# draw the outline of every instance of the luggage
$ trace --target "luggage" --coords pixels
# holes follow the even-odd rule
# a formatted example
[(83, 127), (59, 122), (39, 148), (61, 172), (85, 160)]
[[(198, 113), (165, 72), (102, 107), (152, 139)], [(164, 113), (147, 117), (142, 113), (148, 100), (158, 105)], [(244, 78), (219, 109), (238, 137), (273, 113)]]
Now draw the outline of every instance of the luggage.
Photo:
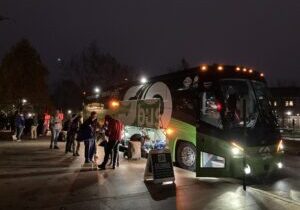
[(141, 142), (139, 141), (129, 141), (128, 146), (128, 158), (131, 159), (141, 159)]

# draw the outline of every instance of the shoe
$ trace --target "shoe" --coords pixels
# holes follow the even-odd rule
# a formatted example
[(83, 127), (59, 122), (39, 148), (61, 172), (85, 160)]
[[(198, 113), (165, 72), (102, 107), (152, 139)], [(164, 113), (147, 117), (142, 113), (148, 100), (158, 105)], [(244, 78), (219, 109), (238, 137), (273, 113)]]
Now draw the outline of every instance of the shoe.
[(53, 149), (53, 147), (54, 146), (50, 145), (49, 149)]
[(99, 166), (98, 164), (98, 169), (101, 170), (106, 170), (105, 166), (101, 164)]
[(75, 152), (74, 154), (73, 152), (73, 156), (76, 156)]
[(19, 140), (18, 138), (17, 142), (21, 142), (20, 138)]
[(76, 156), (80, 156), (79, 153), (75, 153)]
[(85, 163), (91, 163), (91, 161), (89, 160), (85, 160)]
[(55, 145), (54, 148), (55, 149), (59, 149), (59, 147)]
[(112, 168), (114, 171), (115, 167), (115, 166), (113, 166)]

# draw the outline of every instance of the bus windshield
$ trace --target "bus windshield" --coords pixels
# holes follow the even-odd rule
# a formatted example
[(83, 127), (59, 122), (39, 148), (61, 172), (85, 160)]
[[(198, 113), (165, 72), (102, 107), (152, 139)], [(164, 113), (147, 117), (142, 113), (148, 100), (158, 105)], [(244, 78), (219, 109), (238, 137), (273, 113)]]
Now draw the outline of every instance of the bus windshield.
[(247, 131), (247, 144), (253, 146), (265, 144), (266, 145), (275, 143), (279, 138), (276, 128), (277, 125), (276, 120), (271, 108), (270, 103), (268, 90), (266, 86), (263, 82), (246, 80), (247, 79), (225, 79), (220, 81), (220, 84), (223, 101), (221, 116), (224, 129), (228, 131), (228, 136), (240, 139), (244, 127), (244, 123), (246, 123)]
[[(220, 84), (224, 102), (223, 119), (224, 128), (229, 128), (244, 127), (244, 121), (246, 122), (246, 126), (251, 128), (255, 125), (258, 117), (258, 108), (257, 103), (255, 98), (255, 94), (252, 88), (251, 84), (249, 80), (239, 79), (225, 79), (220, 81)], [(245, 107), (242, 105), (245, 100)], [(245, 120), (244, 118), (245, 115)]]

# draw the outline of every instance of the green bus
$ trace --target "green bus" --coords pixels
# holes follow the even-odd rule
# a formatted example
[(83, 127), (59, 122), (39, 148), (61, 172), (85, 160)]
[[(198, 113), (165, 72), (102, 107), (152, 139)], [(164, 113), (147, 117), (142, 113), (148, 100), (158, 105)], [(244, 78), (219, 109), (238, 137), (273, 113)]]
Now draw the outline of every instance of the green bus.
[(240, 178), (245, 174), (249, 176), (261, 176), (272, 174), (283, 167), (281, 160), (283, 152), (283, 147), (280, 134), (277, 128), (277, 122), (270, 104), (270, 97), (263, 73), (242, 67), (225, 65), (204, 65), (155, 77), (142, 81), (130, 82), (101, 92), (99, 100), (104, 110), (118, 107), (124, 116), (120, 119), (131, 118), (125, 122), (125, 143), (134, 133), (147, 134), (154, 145), (158, 140), (167, 142), (167, 146), (171, 151), (173, 160), (175, 165), (184, 169), (195, 171), (197, 176), (208, 177), (231, 177)]

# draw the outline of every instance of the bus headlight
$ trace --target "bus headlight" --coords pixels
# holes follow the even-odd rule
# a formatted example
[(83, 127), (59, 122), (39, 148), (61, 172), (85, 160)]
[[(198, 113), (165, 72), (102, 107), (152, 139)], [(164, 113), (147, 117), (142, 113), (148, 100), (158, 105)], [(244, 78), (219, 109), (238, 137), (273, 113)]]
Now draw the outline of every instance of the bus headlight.
[(251, 173), (251, 167), (247, 164), (245, 168), (244, 169), (244, 173), (247, 175)]
[(283, 166), (282, 162), (278, 162), (277, 165), (278, 168), (281, 169), (283, 168)]
[(242, 147), (237, 144), (233, 142), (231, 143), (232, 145), (231, 151), (234, 156), (242, 154), (244, 150)]

